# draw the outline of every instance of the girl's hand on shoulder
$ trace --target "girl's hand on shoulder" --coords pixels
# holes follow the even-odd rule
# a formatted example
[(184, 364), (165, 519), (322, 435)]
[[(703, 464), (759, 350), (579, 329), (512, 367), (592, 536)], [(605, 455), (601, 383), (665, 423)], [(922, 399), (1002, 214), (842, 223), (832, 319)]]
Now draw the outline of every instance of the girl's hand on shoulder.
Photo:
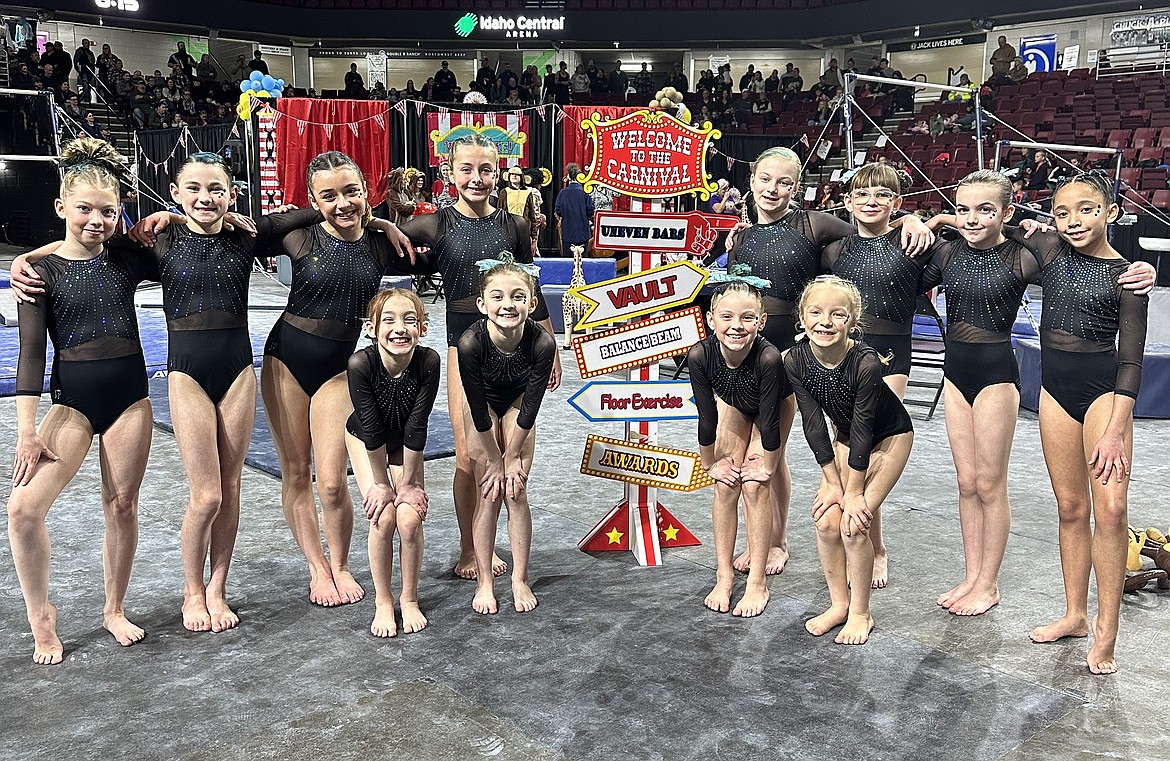
[(224, 218), (224, 228), (229, 231), (237, 229), (245, 232), (254, 237), (257, 233), (257, 227), (255, 221), (250, 217), (233, 212), (228, 212)]
[(366, 225), (367, 229), (373, 230), (384, 233), (399, 257), (408, 258), (412, 265), (416, 263), (416, 252), (409, 238), (399, 229), (397, 225), (389, 221), (374, 217)]
[(1034, 219), (1025, 219), (1020, 221), (1018, 227), (1024, 231), (1024, 238), (1029, 238), (1035, 233), (1047, 233), (1052, 232), (1056, 229), (1049, 225)]
[(392, 486), (383, 484), (373, 484), (363, 499), (363, 507), (368, 518), (373, 525), (377, 526), (380, 518), (385, 509), (395, 503), (396, 494)]
[(740, 221), (729, 231), (726, 239), (725, 246), (726, 252), (730, 252), (734, 248), (736, 237), (740, 232), (750, 229), (752, 225), (746, 222)]
[(822, 482), (814, 498), (812, 505), (812, 516), (815, 521), (819, 521), (828, 510), (835, 505), (840, 506), (843, 499), (843, 493), (840, 489)]
[(1115, 474), (1117, 483), (1121, 484), (1130, 472), (1130, 466), (1126, 453), (1127, 449), (1125, 441), (1122, 436), (1105, 433), (1097, 442), (1092, 455), (1088, 462), (1094, 479), (1099, 479), (1103, 485), (1107, 485), (1111, 477)]
[(27, 435), (18, 437), (14, 460), (14, 467), (12, 483), (13, 487), (26, 485), (30, 482), (41, 458), (51, 462), (59, 459), (57, 455), (48, 448), (39, 434), (35, 432)]
[(416, 511), (421, 519), (425, 519), (429, 508), (429, 498), (425, 491), (422, 487), (414, 485), (406, 485), (398, 494), (394, 503), (396, 507), (403, 505), (409, 505)]
[(842, 503), (843, 516), (842, 521), (845, 536), (851, 536), (855, 533), (864, 533), (868, 531), (872, 516), (872, 512), (863, 494), (845, 497)]
[(731, 459), (729, 456), (719, 460), (708, 469), (708, 474), (717, 482), (729, 487), (734, 487), (739, 485), (740, 481), (740, 470)]
[(285, 213), (285, 212), (297, 210), (299, 208), (294, 204), (285, 204), (274, 209), (272, 213)]
[(146, 247), (153, 247), (157, 241), (157, 235), (172, 224), (186, 224), (186, 217), (167, 211), (161, 211), (149, 215), (138, 222), (129, 230), (128, 237), (135, 242)]
[(926, 224), (915, 215), (910, 214), (905, 216), (901, 226), (901, 241), (904, 251), (911, 256), (917, 256), (926, 252), (934, 243), (935, 235)]
[(1132, 263), (1128, 269), (1119, 276), (1118, 281), (1125, 289), (1133, 291), (1138, 296), (1148, 295), (1152, 290), (1156, 282), (1156, 269), (1146, 261), (1138, 261)]
[(10, 271), (11, 294), (16, 304), (35, 302), (34, 294), (44, 293), (43, 281), (28, 260), (27, 255), (22, 254), (13, 260)]

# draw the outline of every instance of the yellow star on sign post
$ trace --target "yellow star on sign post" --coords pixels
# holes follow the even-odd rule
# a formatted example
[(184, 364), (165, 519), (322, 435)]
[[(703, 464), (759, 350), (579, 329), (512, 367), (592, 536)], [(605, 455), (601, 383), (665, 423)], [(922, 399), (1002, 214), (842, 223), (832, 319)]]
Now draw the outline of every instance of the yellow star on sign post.
[(620, 544), (624, 533), (619, 531), (615, 526), (606, 534), (609, 544)]
[(665, 537), (666, 541), (676, 541), (680, 530), (671, 524), (666, 527), (662, 532)]

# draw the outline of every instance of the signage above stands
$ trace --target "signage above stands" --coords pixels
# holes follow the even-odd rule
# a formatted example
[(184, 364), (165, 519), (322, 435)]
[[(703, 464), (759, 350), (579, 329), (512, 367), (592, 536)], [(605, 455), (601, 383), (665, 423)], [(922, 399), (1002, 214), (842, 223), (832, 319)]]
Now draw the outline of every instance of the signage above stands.
[(382, 54), (391, 59), (432, 59), (436, 60), (445, 59), (453, 60), (474, 58), (475, 51), (448, 51), (434, 50), (430, 51), (405, 49), (399, 50), (388, 50), (372, 48), (353, 48), (349, 49), (327, 48), (319, 46), (314, 46), (309, 49), (309, 56), (316, 58), (347, 58), (360, 59), (372, 54)]
[(976, 44), (985, 44), (987, 37), (986, 33), (975, 34), (945, 38), (893, 43), (888, 44), (886, 49), (888, 53), (904, 52), (934, 49)]
[(108, 11), (113, 10), (135, 13), (141, 10), (141, 4), (139, 0), (94, 0), (95, 5), (99, 9)]
[(566, 29), (565, 16), (557, 16), (513, 14), (494, 14), (486, 15), (469, 12), (460, 17), (453, 25), (454, 31), (459, 37), (467, 38), (472, 36), (490, 38), (519, 39), (562, 38)]

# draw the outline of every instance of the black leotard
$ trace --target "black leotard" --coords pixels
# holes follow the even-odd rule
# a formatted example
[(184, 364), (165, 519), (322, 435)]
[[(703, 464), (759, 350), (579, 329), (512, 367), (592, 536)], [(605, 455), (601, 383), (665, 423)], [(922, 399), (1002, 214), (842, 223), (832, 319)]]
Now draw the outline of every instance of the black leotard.
[(70, 260), (52, 253), (32, 265), (44, 284), (44, 293), (33, 294), (33, 303), (22, 303), (18, 306), (20, 347), (15, 394), (39, 396), (43, 391), (47, 335), (55, 348), (50, 384), (51, 402), (73, 407), (87, 417), (94, 432), (101, 435), (127, 408), (147, 395), (146, 373), (134, 303), (134, 293), (138, 282), (159, 279), (151, 258), (108, 249), (90, 260)]
[(285, 234), (282, 247), (292, 260), (293, 280), (286, 310), (274, 326), (265, 347), (265, 354), (282, 360), (310, 398), (327, 380), (345, 371), (348, 360), (355, 348), (368, 303), (378, 290), (383, 273), (408, 274), (427, 270), (430, 266), (422, 259), (415, 266), (398, 256), (385, 236), (367, 231), (357, 241), (349, 242), (334, 238), (319, 225)]
[[(415, 217), (399, 227), (415, 244), (431, 248), (429, 260), (434, 271), (441, 272), (449, 319), (452, 313), (479, 315), (475, 300), (479, 297), (480, 272), (475, 263), (484, 259), (498, 259), (502, 251), (510, 251), (519, 263), (533, 263), (530, 226), (524, 218), (500, 208), (482, 219), (464, 216), (452, 206), (441, 209), (436, 213)], [(549, 314), (539, 287), (536, 294), (537, 304), (530, 317), (537, 321), (548, 319)], [(456, 345), (463, 331), (448, 331), (448, 346)], [(465, 329), (469, 323), (464, 319), (459, 325)]]
[(771, 285), (763, 290), (764, 311), (771, 316), (761, 331), (763, 336), (782, 351), (792, 346), (795, 338), (795, 303), (806, 284), (818, 274), (821, 252), (826, 245), (856, 232), (852, 225), (823, 212), (794, 210), (778, 222), (756, 225), (738, 234), (733, 248), (728, 257), (728, 268), (737, 262), (751, 265), (753, 275), (770, 281)]
[(778, 450), (781, 445), (779, 426), (779, 402), (789, 393), (781, 352), (762, 337), (757, 337), (748, 354), (740, 365), (735, 368), (728, 367), (715, 336), (709, 336), (690, 348), (687, 358), (691, 383), (699, 413), (698, 436), (700, 445), (707, 446), (715, 443), (718, 425), (718, 410), (715, 400), (715, 395), (752, 419), (760, 429), (762, 447), (769, 452)]
[(354, 409), (346, 424), (346, 430), (362, 441), (370, 452), (385, 445), (388, 454), (404, 447), (416, 452), (424, 451), (427, 438), (427, 425), (439, 388), (441, 370), (439, 355), (430, 348), (418, 346), (403, 374), (395, 378), (389, 375), (376, 345), (370, 345), (354, 353), (349, 359), (347, 373), (350, 394)]
[(826, 246), (821, 259), (821, 271), (830, 272), (853, 282), (861, 292), (864, 312), (863, 325), (866, 334), (897, 335), (911, 335), (920, 276), (930, 260), (929, 256), (910, 257), (900, 247), (901, 230), (895, 229), (882, 236), (866, 238), (856, 233)]
[(840, 364), (832, 369), (826, 368), (815, 359), (810, 343), (804, 339), (785, 355), (784, 364), (790, 381), (795, 391), (806, 438), (819, 464), (823, 467), (834, 460), (834, 451), (824, 419), (826, 413), (837, 429), (838, 440), (849, 447), (849, 468), (863, 472), (868, 469), (872, 448), (886, 438), (913, 430), (912, 423), (903, 405), (882, 379), (882, 364), (875, 350), (858, 341), (848, 351)]
[(485, 319), (477, 322), (458, 341), (458, 361), (462, 384), (476, 430), (482, 433), (491, 430), (489, 407), (501, 418), (519, 397), (523, 396), (517, 421), (518, 426), (526, 430), (533, 427), (546, 390), (556, 352), (556, 340), (530, 317), (526, 322), (522, 339), (516, 350), (509, 354), (501, 353), (491, 341)]

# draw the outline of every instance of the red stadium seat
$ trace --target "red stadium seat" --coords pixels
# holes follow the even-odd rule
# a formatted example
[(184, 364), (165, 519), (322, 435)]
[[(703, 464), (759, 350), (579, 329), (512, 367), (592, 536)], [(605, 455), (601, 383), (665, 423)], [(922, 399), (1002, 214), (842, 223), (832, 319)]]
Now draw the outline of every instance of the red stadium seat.
[(1170, 210), (1170, 190), (1156, 190), (1151, 199), (1152, 205), (1162, 210)]
[(1117, 129), (1109, 131), (1104, 147), (1115, 148), (1124, 148), (1128, 147), (1131, 134), (1129, 130)]

